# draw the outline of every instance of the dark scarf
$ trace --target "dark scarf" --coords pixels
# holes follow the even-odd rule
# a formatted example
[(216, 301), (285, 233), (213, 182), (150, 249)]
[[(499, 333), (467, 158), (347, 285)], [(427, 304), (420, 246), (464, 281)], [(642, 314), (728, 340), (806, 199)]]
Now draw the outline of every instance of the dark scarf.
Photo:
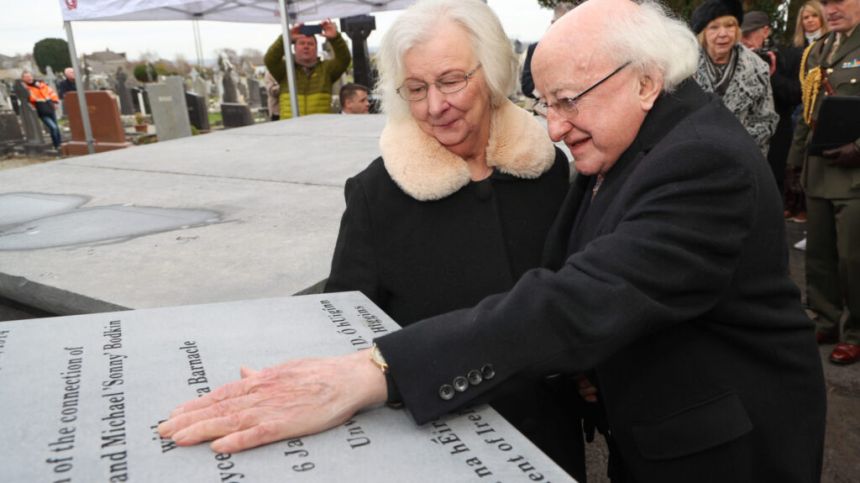
[(714, 63), (704, 48), (702, 54), (706, 60), (705, 65), (705, 73), (710, 83), (713, 87), (714, 93), (720, 97), (724, 95), (732, 79), (737, 63), (740, 46), (736, 45), (732, 48), (729, 63), (720, 65)]

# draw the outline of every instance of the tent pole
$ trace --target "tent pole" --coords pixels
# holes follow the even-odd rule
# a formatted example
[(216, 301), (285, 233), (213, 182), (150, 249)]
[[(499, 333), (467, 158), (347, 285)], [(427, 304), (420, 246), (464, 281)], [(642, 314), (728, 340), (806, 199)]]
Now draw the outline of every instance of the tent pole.
[(294, 118), (299, 117), (298, 101), (296, 91), (295, 71), (291, 46), (291, 40), (289, 22), (289, 18), (287, 12), (286, 3), (290, 0), (279, 0), (280, 13), (282, 21), (283, 37), (286, 71), (289, 88), (291, 108), (291, 111)]
[(194, 19), (196, 20), (192, 20), (193, 28), (195, 43), (195, 51), (197, 58), (197, 63), (198, 67), (203, 67), (203, 57), (202, 40), (199, 27), (199, 20)]
[(79, 107), (87, 146), (88, 154), (95, 154), (95, 149), (88, 109), (85, 96), (86, 96), (76, 50), (72, 27), (70, 21), (64, 21), (64, 26), (68, 41), (68, 46), (72, 64), (75, 74), (75, 82)]

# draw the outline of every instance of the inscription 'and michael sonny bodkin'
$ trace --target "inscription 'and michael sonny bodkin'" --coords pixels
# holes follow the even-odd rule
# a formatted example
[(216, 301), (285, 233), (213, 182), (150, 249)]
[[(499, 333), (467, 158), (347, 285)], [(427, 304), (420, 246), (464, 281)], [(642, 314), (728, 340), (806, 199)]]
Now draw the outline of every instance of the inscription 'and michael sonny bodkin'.
[(396, 324), (358, 292), (343, 293), (21, 321), (2, 323), (0, 339), (0, 412), (4, 420), (4, 430), (0, 435), (0, 453), (10, 463), (0, 466), (0, 481), (178, 481), (235, 482), (281, 480), (291, 474), (301, 481), (374, 481), (381, 470), (391, 481), (571, 481), (569, 477), (489, 407), (470, 409), (419, 428), (405, 411), (384, 407), (359, 414), (337, 428), (318, 435), (290, 439), (238, 454), (214, 453), (205, 445), (183, 448), (159, 437), (156, 428), (176, 403), (206, 394), (224, 382), (234, 379), (240, 365), (262, 368), (290, 358), (341, 354), (371, 347), (374, 338), (397, 329)]

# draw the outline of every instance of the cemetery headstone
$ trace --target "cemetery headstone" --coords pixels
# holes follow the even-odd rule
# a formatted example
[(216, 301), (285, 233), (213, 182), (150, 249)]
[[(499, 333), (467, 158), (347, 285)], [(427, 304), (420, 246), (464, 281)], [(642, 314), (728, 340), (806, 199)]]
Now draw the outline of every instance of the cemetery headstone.
[(8, 92), (6, 85), (0, 82), (0, 111), (12, 111), (13, 107)]
[(196, 94), (204, 98), (204, 99), (208, 98), (209, 92), (207, 81), (201, 78), (197, 78), (196, 80), (192, 81), (192, 91)]
[[(101, 152), (125, 148), (132, 145), (126, 141), (124, 131), (121, 121), (116, 95), (109, 91), (85, 91), (86, 100), (94, 142), (95, 152)], [(62, 148), (64, 155), (81, 155), (88, 154), (87, 145), (77, 96), (80, 94), (75, 91), (70, 91), (65, 95), (63, 100), (65, 111), (68, 117), (72, 140), (63, 144)]]
[(223, 78), (223, 103), (237, 103), (238, 101), (237, 91), (236, 84), (233, 78), (232, 71), (231, 69), (225, 72)]
[(52, 147), (51, 143), (46, 141), (42, 124), (35, 110), (31, 105), (29, 101), (29, 92), (21, 81), (17, 81), (14, 85), (13, 90), (20, 101), (19, 105), (21, 124), (23, 125), (26, 141), (24, 148), (27, 153), (41, 153), (46, 151)]
[(248, 91), (246, 82), (248, 81), (244, 78), (240, 78), (238, 84), (237, 82), (238, 98), (239, 102), (246, 103), (244, 104), (249, 104), (248, 99)]
[[(134, 106), (135, 112), (140, 112), (144, 114), (148, 114), (151, 113), (151, 107), (149, 101), (148, 95), (144, 87), (133, 87), (129, 89), (132, 97), (132, 102)], [(140, 104), (142, 99), (143, 105)]]
[(273, 113), (268, 112), (268, 93), (266, 87), (261, 85), (259, 91), (261, 107), (265, 107), (268, 115), (266, 119), (270, 119)]
[(232, 128), (246, 126), (254, 124), (253, 117), (250, 109), (247, 105), (238, 103), (222, 103), (221, 105), (222, 119), (224, 128)]
[(154, 82), (158, 81), (158, 76), (157, 71), (155, 67), (152, 63), (147, 63), (146, 68), (146, 74), (147, 82)]
[[(56, 93), (58, 89), (57, 81), (57, 77), (53, 71), (52, 67), (49, 64), (46, 68), (46, 71), (44, 79), (44, 82)], [(56, 108), (56, 116), (59, 120), (59, 118), (63, 117), (62, 107), (61, 103), (59, 106), (55, 106)]]
[(208, 109), (206, 100), (203, 96), (190, 92), (186, 92), (185, 95), (186, 102), (188, 109), (188, 117), (192, 125), (200, 132), (208, 132), (210, 129), (210, 125), (208, 117)]
[(170, 76), (165, 78), (162, 83), (150, 84), (147, 89), (149, 94), (152, 113), (156, 128), (156, 132), (159, 141), (165, 141), (185, 137), (192, 135), (186, 103), (183, 79), (178, 76)]
[(51, 66), (49, 64), (46, 68), (46, 72), (44, 80), (52, 90), (57, 91), (57, 78)]
[(317, 295), (6, 322), (0, 325), (0, 410), (4, 428), (0, 435), (0, 481), (179, 481), (183, 482), (240, 481), (362, 482), (391, 481), (415, 483), (484, 481), (565, 483), (574, 481), (489, 406), (477, 406), (418, 427), (406, 411), (383, 406), (356, 414), (346, 422), (323, 433), (280, 441), (236, 454), (213, 453), (207, 444), (181, 448), (157, 435), (156, 427), (177, 404), (200, 396), (237, 377), (239, 366), (267, 367), (291, 358), (342, 355), (371, 347), (373, 338), (398, 330), (395, 323), (359, 292)]
[(248, 94), (247, 101), (248, 105), (252, 108), (260, 108), (262, 105), (260, 91), (260, 83), (256, 79), (252, 78), (247, 78), (247, 86)]
[(14, 151), (16, 147), (24, 144), (25, 140), (17, 115), (10, 110), (0, 112), (0, 153), (7, 154)]
[(115, 85), (117, 95), (119, 99), (121, 111), (122, 115), (131, 115), (135, 113), (134, 105), (130, 91), (126, 84), (128, 76), (121, 67), (118, 67), (116, 72), (115, 79), (116, 84)]
[(217, 99), (219, 103), (224, 102), (223, 95), (224, 97), (223, 80), (223, 74), (220, 72), (216, 72), (214, 76), (214, 83)]
[(85, 59), (84, 61), (82, 69), (84, 73), (83, 83), (85, 91), (92, 90), (92, 83), (91, 79), (92, 71)]
[(16, 114), (21, 115), (21, 110), (20, 108), (21, 104), (20, 100), (15, 92), (11, 92), (9, 97), (13, 110)]

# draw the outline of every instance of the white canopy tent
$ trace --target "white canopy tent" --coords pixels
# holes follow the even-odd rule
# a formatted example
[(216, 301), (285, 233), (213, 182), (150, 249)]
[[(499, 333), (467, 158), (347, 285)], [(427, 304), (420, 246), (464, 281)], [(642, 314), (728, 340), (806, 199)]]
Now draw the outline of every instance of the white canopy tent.
[[(317, 21), (327, 18), (337, 18), (367, 14), (379, 11), (403, 9), (412, 4), (415, 0), (59, 0), (70, 50), (71, 58), (76, 75), (76, 85), (78, 92), (84, 92), (77, 57), (71, 22), (82, 21), (203, 20), (255, 23), (279, 23), (283, 26), (284, 46), (290, 46), (289, 31), (291, 23)], [(289, 79), (292, 112), (298, 117), (298, 109), (291, 49), (285, 48), (287, 74)], [(89, 152), (95, 153), (85, 96), (79, 94), (80, 110)], [(202, 51), (199, 45), (199, 36), (195, 35), (198, 53)]]

